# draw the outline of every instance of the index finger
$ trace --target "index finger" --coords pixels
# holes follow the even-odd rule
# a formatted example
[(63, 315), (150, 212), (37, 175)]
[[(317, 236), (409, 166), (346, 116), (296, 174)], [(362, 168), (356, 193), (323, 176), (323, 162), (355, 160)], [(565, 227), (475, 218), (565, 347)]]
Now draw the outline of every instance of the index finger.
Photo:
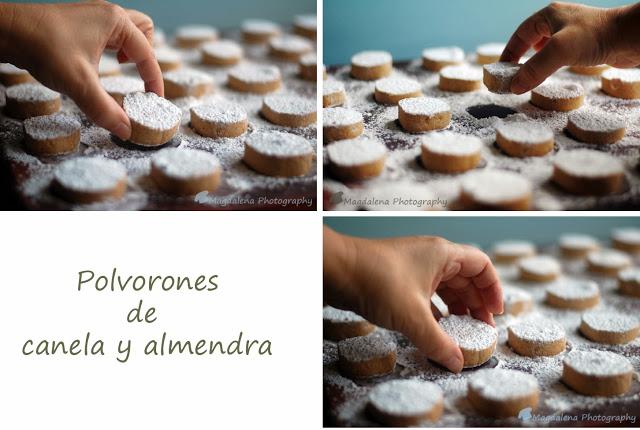
[(552, 37), (552, 30), (542, 12), (538, 11), (533, 15), (526, 19), (517, 29), (511, 37), (506, 46), (501, 56), (500, 61), (509, 62), (516, 62), (531, 48), (535, 46), (546, 38)]
[(120, 47), (115, 48), (123, 52), (129, 60), (135, 63), (139, 74), (145, 83), (145, 90), (153, 92), (160, 96), (164, 96), (164, 86), (161, 71), (150, 43), (142, 32), (129, 20), (124, 30), (125, 33)]

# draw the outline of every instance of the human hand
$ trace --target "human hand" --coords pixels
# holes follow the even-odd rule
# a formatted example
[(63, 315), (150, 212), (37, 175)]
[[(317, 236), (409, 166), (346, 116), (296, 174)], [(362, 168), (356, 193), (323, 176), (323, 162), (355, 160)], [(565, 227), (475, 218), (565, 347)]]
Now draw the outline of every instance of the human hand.
[(130, 137), (131, 127), (129, 119), (118, 103), (105, 92), (100, 83), (98, 73), (99, 60), (105, 49), (116, 50), (119, 62), (134, 61), (141, 77), (145, 82), (145, 89), (162, 96), (164, 92), (162, 76), (151, 45), (153, 34), (153, 21), (141, 12), (124, 9), (111, 3), (100, 1), (92, 1), (87, 3), (32, 5), (11, 5), (12, 15), (10, 33), (14, 39), (6, 47), (3, 53), (13, 63), (28, 70), (40, 82), (71, 97), (90, 120), (125, 140)]
[(578, 4), (555, 2), (537, 12), (522, 23), (509, 40), (500, 60), (508, 62), (516, 62), (531, 48), (538, 52), (523, 65), (512, 81), (511, 91), (516, 94), (521, 94), (534, 88), (560, 68), (567, 65), (580, 65), (584, 66), (606, 64), (616, 67), (630, 67), (640, 64), (640, 51), (638, 47), (639, 9), (637, 5), (608, 9), (590, 7)]
[[(430, 359), (457, 373), (463, 369), (463, 357), (459, 347), (440, 327), (432, 311), (431, 296), (437, 292), (453, 314), (467, 314), (495, 326), (492, 313), (503, 313), (502, 294), (498, 275), (488, 256), (474, 247), (456, 244), (437, 237), (412, 237), (381, 240), (367, 240), (342, 236), (325, 227), (324, 286), (325, 298), (330, 304), (355, 311), (374, 324), (403, 333)], [(344, 250), (343, 258), (333, 258)]]

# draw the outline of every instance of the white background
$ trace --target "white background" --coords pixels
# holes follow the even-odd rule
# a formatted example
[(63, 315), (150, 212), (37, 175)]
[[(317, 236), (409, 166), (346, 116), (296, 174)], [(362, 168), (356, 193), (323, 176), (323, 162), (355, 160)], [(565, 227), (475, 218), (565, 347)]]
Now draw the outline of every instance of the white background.
[[(154, 428), (318, 428), (322, 426), (321, 355), (321, 219), (317, 213), (267, 213), (184, 214), (166, 213), (16, 213), (3, 215), (0, 282), (0, 429), (55, 428), (75, 429)], [(124, 275), (174, 274), (179, 275), (219, 274), (219, 289), (213, 292), (123, 293), (88, 289), (77, 292), (77, 271), (88, 269), (109, 274), (114, 266)], [(174, 339), (234, 339), (241, 329), (246, 337), (272, 340), (273, 356), (228, 356), (224, 355), (145, 357), (141, 352), (143, 341), (167, 331)], [(105, 357), (24, 357), (20, 351), (26, 338), (68, 340), (83, 339), (87, 330), (105, 340)], [(126, 323), (126, 313), (141, 299), (157, 308), (158, 321), (153, 324)], [(135, 349), (128, 363), (117, 363), (114, 352), (119, 339), (133, 338)]]

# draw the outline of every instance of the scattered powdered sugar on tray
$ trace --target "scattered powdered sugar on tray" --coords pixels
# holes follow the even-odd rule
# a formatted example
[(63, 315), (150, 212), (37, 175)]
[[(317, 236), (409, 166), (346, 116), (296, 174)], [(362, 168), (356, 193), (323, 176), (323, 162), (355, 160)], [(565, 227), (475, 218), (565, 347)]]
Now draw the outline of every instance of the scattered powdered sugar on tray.
[(582, 322), (588, 325), (592, 329), (598, 331), (602, 331), (618, 333), (624, 333), (636, 329), (640, 326), (640, 323), (638, 319), (634, 317), (621, 314), (614, 310), (592, 310), (594, 311), (585, 312), (582, 316)]
[(252, 148), (257, 152), (265, 155), (284, 158), (301, 156), (311, 154), (313, 149), (306, 139), (293, 134), (276, 131), (255, 133), (246, 138), (246, 144)]
[(243, 107), (235, 103), (223, 102), (218, 103), (197, 105), (191, 108), (191, 112), (203, 120), (215, 123), (224, 124), (232, 124), (248, 120), (247, 113)]
[(399, 101), (398, 105), (406, 114), (413, 115), (432, 116), (450, 111), (450, 105), (445, 101), (440, 99), (429, 97), (414, 97), (410, 98), (406, 98)]
[(375, 331), (367, 335), (345, 339), (338, 342), (338, 353), (340, 358), (352, 362), (361, 362), (370, 360), (379, 357), (383, 357), (396, 352), (396, 345), (392, 338), (386, 332)]
[(497, 333), (495, 328), (487, 324), (468, 315), (458, 316), (460, 315), (450, 315), (450, 316), (440, 319), (439, 323), (443, 330), (462, 348), (473, 351), (480, 351), (491, 347), (497, 341)]
[(619, 174), (624, 171), (624, 167), (620, 161), (606, 153), (587, 149), (578, 149), (574, 150), (561, 152), (553, 158), (554, 165), (561, 170), (574, 176), (585, 177), (599, 177)]
[(83, 157), (81, 158), (72, 158), (61, 163), (54, 169), (54, 177), (56, 181), (66, 188), (76, 191), (83, 192), (95, 192), (108, 191), (115, 187), (118, 183), (126, 178), (126, 169), (119, 162), (99, 157)]
[(548, 343), (557, 341), (565, 338), (565, 331), (561, 325), (552, 320), (533, 317), (530, 317), (519, 320), (508, 326), (508, 330), (512, 332), (516, 337), (525, 341), (537, 343)]
[(168, 130), (173, 128), (180, 122), (182, 115), (181, 110), (175, 105), (166, 99), (162, 98), (151, 92), (147, 93), (138, 92), (127, 94), (124, 99), (123, 106), (125, 111), (131, 120), (154, 130)]
[(444, 132), (431, 133), (421, 137), (421, 145), (430, 152), (447, 155), (462, 156), (479, 153), (483, 144), (481, 140), (474, 136), (467, 136), (446, 131)]
[(598, 376), (611, 376), (624, 374), (634, 371), (631, 363), (624, 357), (609, 351), (594, 350), (582, 350), (570, 351), (565, 357), (563, 362), (565, 366), (569, 366), (577, 372), (585, 375)]
[(307, 115), (316, 112), (316, 104), (315, 100), (292, 95), (276, 94), (278, 95), (270, 95), (265, 97), (263, 102), (263, 104), (276, 113), (292, 115)]
[(578, 84), (570, 82), (561, 82), (550, 80), (544, 82), (540, 85), (532, 90), (532, 92), (546, 98), (555, 100), (560, 99), (570, 99), (584, 96), (584, 88)]
[(396, 416), (408, 416), (410, 417), (424, 414), (432, 410), (438, 403), (442, 402), (442, 391), (440, 387), (434, 383), (417, 379), (407, 379), (403, 380), (395, 380), (389, 381), (379, 384), (373, 388), (369, 394), (369, 403), (378, 410), (384, 413)]
[(392, 62), (392, 57), (390, 53), (385, 51), (363, 51), (352, 56), (351, 60), (351, 64), (360, 67), (374, 67), (384, 65)]
[(416, 81), (411, 79), (392, 77), (387, 78), (383, 78), (375, 82), (375, 87), (376, 91), (394, 95), (400, 95), (419, 92), (421, 88), (419, 83)]
[(507, 369), (495, 368), (493, 369), (481, 369), (474, 373), (469, 378), (469, 387), (483, 397), (495, 401), (501, 401), (517, 399), (528, 396), (539, 390), (536, 378), (524, 372)]
[(25, 83), (12, 86), (6, 89), (6, 97), (21, 102), (43, 102), (52, 101), (60, 98), (60, 94), (38, 83)]
[(323, 127), (339, 127), (351, 125), (359, 123), (363, 121), (362, 114), (354, 110), (340, 107), (323, 108)]
[(366, 320), (359, 315), (353, 312), (339, 309), (329, 306), (325, 306), (323, 309), (323, 319), (329, 321), (333, 323), (348, 323), (361, 322)]
[(208, 152), (194, 149), (172, 148), (165, 148), (155, 153), (151, 158), (151, 162), (154, 168), (158, 169), (167, 176), (182, 179), (187, 179), (201, 177), (210, 175), (220, 169), (220, 164), (215, 156)]
[(384, 157), (387, 151), (385, 146), (381, 143), (374, 140), (363, 138), (358, 138), (354, 139), (350, 139), (337, 141), (327, 146), (326, 148), (329, 159), (334, 163), (341, 166), (355, 166), (374, 162)]
[(75, 116), (59, 112), (54, 114), (28, 118), (24, 122), (25, 133), (35, 140), (42, 140), (53, 139), (70, 136), (80, 130), (81, 124)]

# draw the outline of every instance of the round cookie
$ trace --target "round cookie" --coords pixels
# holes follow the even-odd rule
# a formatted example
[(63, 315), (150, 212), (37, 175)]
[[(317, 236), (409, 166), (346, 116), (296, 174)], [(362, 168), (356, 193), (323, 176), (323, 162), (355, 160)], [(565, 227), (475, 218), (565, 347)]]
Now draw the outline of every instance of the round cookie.
[(15, 85), (34, 81), (34, 79), (31, 75), (27, 70), (21, 69), (9, 63), (0, 63), (0, 83), (6, 87)]
[(632, 265), (632, 260), (626, 253), (612, 249), (604, 249), (590, 253), (587, 257), (587, 269), (592, 273), (607, 276), (617, 276), (620, 271), (629, 267)]
[(208, 74), (194, 69), (181, 68), (181, 69), (170, 71), (163, 74), (164, 85), (165, 89), (165, 97), (171, 99), (191, 96), (192, 97), (199, 97), (213, 90), (213, 78)]
[(161, 190), (169, 194), (180, 196), (194, 195), (202, 191), (213, 191), (219, 186), (222, 169), (218, 160), (214, 155), (202, 150), (179, 148), (164, 148), (151, 156), (151, 177)]
[(601, 80), (601, 87), (604, 92), (611, 96), (624, 99), (636, 99), (640, 98), (640, 70), (636, 68), (624, 69), (617, 69), (613, 68), (602, 73)]
[(369, 392), (366, 411), (374, 420), (386, 426), (397, 427), (416, 426), (426, 421), (436, 422), (441, 416), (444, 409), (444, 400), (441, 388), (436, 383), (415, 379), (387, 381), (377, 385)]
[(281, 34), (282, 31), (279, 25), (271, 21), (259, 19), (249, 19), (242, 23), (241, 28), (242, 42), (249, 44), (266, 44), (271, 39)]
[(30, 153), (39, 156), (45, 156), (65, 154), (76, 150), (80, 139), (80, 135), (81, 123), (73, 116), (62, 113), (54, 113), (56, 114), (28, 118), (24, 122), (24, 129), (25, 133), (24, 144), (26, 150)]
[(502, 43), (489, 43), (478, 46), (476, 50), (476, 62), (481, 65), (484, 65), (498, 62), (504, 49), (506, 45)]
[(119, 63), (116, 59), (112, 57), (107, 55), (103, 55), (99, 61), (98, 68), (98, 72), (100, 77), (113, 76), (121, 74), (121, 68)]
[(177, 51), (168, 47), (161, 47), (154, 50), (156, 59), (159, 65), (162, 72), (166, 72), (177, 69), (182, 67), (182, 59), (180, 53)]
[(576, 74), (588, 76), (598, 76), (602, 74), (606, 70), (610, 68), (610, 66), (606, 65), (588, 66), (584, 66), (574, 65), (569, 67), (569, 71)]
[(338, 140), (352, 139), (358, 137), (364, 131), (364, 126), (362, 114), (354, 110), (340, 107), (328, 108), (323, 109), (323, 142), (326, 144)]
[(624, 184), (624, 168), (621, 161), (604, 152), (585, 149), (577, 149), (568, 151), (562, 151), (554, 157), (553, 166), (552, 181), (568, 192), (579, 195), (606, 195), (620, 192)]
[(323, 84), (323, 107), (329, 107), (340, 106), (344, 104), (346, 100), (346, 94), (344, 85), (342, 82), (332, 79), (327, 79)]
[(476, 167), (481, 160), (481, 150), (483, 144), (479, 137), (458, 134), (446, 131), (441, 133), (432, 133), (421, 138), (421, 159), (423, 167), (431, 171), (446, 173), (458, 173), (470, 170)]
[(529, 357), (548, 356), (553, 356), (563, 352), (566, 348), (566, 334), (564, 328), (559, 324), (551, 320), (540, 317), (526, 318), (511, 324), (507, 327), (508, 339), (508, 344), (514, 351), (520, 355)]
[(584, 104), (585, 90), (581, 85), (573, 83), (561, 82), (545, 82), (531, 90), (531, 97), (530, 102), (534, 105), (544, 110), (553, 111), (560, 111), (564, 112), (577, 109)]
[(299, 69), (299, 74), (302, 79), (315, 82), (317, 77), (317, 52), (309, 52), (301, 57), (298, 65)]
[(514, 263), (523, 258), (532, 256), (536, 254), (536, 249), (534, 244), (526, 241), (509, 240), (496, 243), (492, 249), (493, 260), (497, 263), (504, 263), (509, 264)]
[(518, 261), (518, 266), (520, 279), (525, 281), (542, 282), (549, 282), (558, 278), (561, 273), (561, 267), (558, 261), (550, 256), (541, 255), (537, 256), (532, 256), (523, 258)]
[(305, 138), (293, 134), (276, 131), (270, 131), (251, 134), (246, 138), (243, 160), (248, 166), (259, 173), (270, 176), (282, 177), (303, 176), (312, 169), (314, 157), (314, 148)]
[(590, 308), (596, 306), (600, 300), (600, 295), (598, 286), (595, 282), (587, 280), (576, 280), (566, 279), (555, 283), (546, 288), (546, 292), (545, 300), (548, 305), (559, 308), (581, 310)]
[(313, 51), (314, 48), (312, 43), (306, 38), (294, 35), (283, 35), (271, 39), (269, 42), (270, 55), (279, 60), (291, 62), (299, 62), (302, 56)]
[(492, 62), (483, 66), (483, 82), (490, 92), (501, 94), (511, 94), (511, 82), (520, 69), (521, 64), (504, 62)]
[(282, 79), (280, 71), (276, 66), (248, 64), (238, 66), (229, 71), (228, 76), (228, 86), (236, 91), (262, 94), (272, 92), (278, 90), (281, 85)]
[(161, 28), (155, 27), (153, 32), (153, 36), (152, 45), (155, 47), (162, 46), (166, 44), (166, 35), (164, 31)]
[(512, 172), (504, 170), (483, 169), (466, 174), (461, 181), (460, 202), (464, 209), (516, 210), (529, 210), (531, 206), (532, 192), (532, 185), (530, 181), (522, 176)]
[(398, 103), (398, 119), (403, 129), (408, 132), (413, 133), (417, 133), (445, 128), (449, 126), (451, 119), (451, 109), (449, 105), (446, 101), (440, 99), (429, 97), (414, 97), (400, 100)]
[(229, 66), (237, 64), (242, 59), (244, 54), (241, 46), (237, 43), (231, 40), (217, 40), (219, 41), (207, 42), (201, 46), (202, 63), (206, 65), (219, 66)]
[(422, 67), (427, 70), (437, 72), (448, 66), (459, 65), (464, 62), (464, 51), (458, 47), (439, 47), (437, 48), (430, 48), (422, 50)]
[(317, 118), (316, 105), (315, 100), (305, 98), (293, 95), (280, 95), (272, 95), (264, 97), (260, 113), (269, 121), (274, 124), (286, 127), (305, 127), (314, 124)]
[(247, 113), (243, 107), (237, 104), (225, 102), (199, 105), (192, 107), (190, 111), (191, 117), (191, 127), (200, 135), (213, 138), (230, 137), (236, 137), (241, 135), (247, 131), (248, 125), (248, 118)]
[(586, 258), (588, 254), (600, 248), (598, 240), (591, 236), (580, 234), (563, 234), (559, 240), (559, 246), (561, 257), (572, 259), (577, 259)]
[(504, 313), (512, 315), (518, 315), (522, 313), (530, 311), (533, 307), (533, 300), (531, 294), (519, 288), (507, 285), (503, 285), (502, 288), (504, 308)]
[(621, 293), (629, 296), (636, 297), (640, 298), (640, 269), (636, 268), (629, 268), (623, 270), (618, 273), (618, 288)]
[(366, 179), (380, 175), (383, 171), (387, 150), (386, 146), (378, 141), (366, 138), (355, 138), (357, 139), (342, 140), (334, 142), (326, 147), (327, 155), (329, 163), (329, 169), (332, 175), (340, 179), (350, 181)]
[(568, 116), (567, 131), (576, 139), (582, 142), (596, 144), (612, 144), (617, 142), (624, 137), (626, 130), (626, 126), (624, 120), (618, 118), (608, 113), (591, 108), (573, 112)]
[(60, 110), (61, 104), (61, 99), (60, 94), (38, 83), (26, 83), (12, 86), (7, 88), (5, 94), (5, 113), (9, 116), (21, 120), (32, 117), (52, 114)]
[(330, 340), (337, 341), (353, 337), (364, 336), (372, 332), (376, 327), (359, 315), (353, 312), (334, 308), (326, 305), (323, 309), (323, 337)]
[(540, 392), (536, 378), (526, 373), (515, 370), (498, 368), (480, 369), (469, 377), (468, 384), (467, 398), (477, 412), (486, 417), (497, 418), (517, 417), (520, 411), (526, 408), (535, 409), (538, 404)]
[(482, 321), (475, 319), (468, 315), (450, 315), (439, 320), (440, 326), (456, 343), (461, 349), (464, 359), (463, 368), (476, 367), (483, 364), (491, 358), (496, 347), (498, 335), (496, 329)]
[(121, 107), (124, 99), (127, 94), (135, 92), (145, 92), (145, 83), (139, 78), (117, 75), (119, 76), (109, 76), (100, 79), (100, 83), (105, 91), (118, 102)]
[(158, 96), (154, 93), (145, 93), (139, 92), (126, 95), (123, 102), (123, 107), (131, 122), (131, 136), (129, 140), (134, 143), (146, 146), (156, 146), (164, 144), (170, 140), (176, 133), (180, 124), (182, 116), (182, 110), (167, 100)]
[(612, 243), (612, 247), (631, 254), (636, 254), (640, 253), (640, 229), (631, 227), (627, 227), (625, 228), (618, 228), (613, 230), (611, 237)]
[(293, 23), (293, 29), (294, 33), (309, 39), (315, 40), (317, 36), (317, 19), (315, 15), (299, 15), (295, 17)]
[(552, 151), (554, 146), (554, 135), (552, 129), (542, 123), (528, 120), (523, 121), (499, 121), (495, 128), (496, 132), (496, 143), (504, 152), (513, 157), (523, 158), (533, 156), (543, 156)]
[(55, 167), (51, 186), (53, 192), (70, 202), (85, 204), (121, 198), (125, 194), (127, 186), (127, 172), (123, 165), (117, 161), (100, 157), (81, 157), (65, 160)]
[(395, 105), (401, 100), (406, 98), (417, 97), (422, 95), (420, 83), (412, 79), (393, 77), (386, 77), (375, 82), (374, 97), (378, 103), (385, 104)]
[(351, 76), (356, 79), (363, 80), (377, 80), (385, 77), (391, 74), (392, 70), (392, 58), (391, 54), (385, 51), (364, 51), (354, 55), (351, 59)]
[(386, 375), (393, 372), (395, 368), (397, 347), (389, 335), (375, 331), (365, 336), (361, 336), (345, 339), (338, 342), (338, 367), (341, 373), (347, 377), (360, 379), (376, 377)]
[(176, 36), (176, 43), (179, 47), (189, 49), (197, 48), (203, 43), (216, 40), (218, 37), (218, 31), (214, 27), (203, 25), (186, 25), (177, 29)]
[(469, 92), (479, 90), (481, 87), (483, 79), (483, 71), (477, 67), (466, 65), (458, 65), (454, 66), (448, 66), (440, 70), (439, 79), (439, 89), (443, 91), (456, 92)]
[(607, 344), (624, 344), (632, 341), (640, 335), (640, 322), (634, 317), (621, 314), (620, 311), (608, 311), (596, 310), (583, 313), (579, 330), (586, 337), (595, 342)]
[(572, 350), (564, 357), (563, 365), (562, 381), (572, 389), (581, 394), (592, 396), (614, 396), (626, 393), (631, 386), (634, 371), (633, 367), (627, 358), (613, 352), (596, 350)]

